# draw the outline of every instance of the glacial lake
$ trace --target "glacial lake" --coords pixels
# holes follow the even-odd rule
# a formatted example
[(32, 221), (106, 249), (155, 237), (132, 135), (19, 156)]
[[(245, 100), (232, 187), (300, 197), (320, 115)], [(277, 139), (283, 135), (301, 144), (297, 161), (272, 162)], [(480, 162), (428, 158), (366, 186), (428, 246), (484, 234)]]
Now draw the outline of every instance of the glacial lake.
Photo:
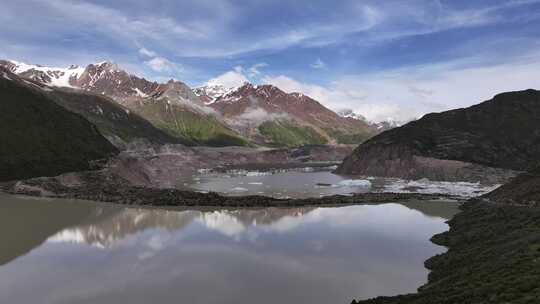
[(490, 192), (501, 185), (490, 185), (471, 182), (441, 182), (424, 179), (413, 181), (391, 178), (359, 177), (350, 177), (333, 174), (329, 168), (313, 168), (307, 167), (293, 170), (281, 170), (264, 172), (240, 170), (234, 170), (226, 172), (204, 172), (185, 181), (183, 185), (193, 189), (206, 192), (212, 191), (227, 195), (262, 195), (283, 198), (300, 198), (319, 197), (339, 194), (344, 195), (353, 193), (376, 192), (401, 192), (440, 193), (448, 194), (466, 198), (480, 195)]
[(327, 208), (308, 208), (193, 209), (187, 210), (139, 209), (82, 201), (25, 198), (0, 194), (0, 303), (20, 304), (35, 303), (45, 304), (80, 303), (236, 303), (350, 303), (352, 297), (362, 299), (383, 295), (387, 296), (413, 292), (426, 281), (428, 272), (423, 265), (425, 259), (447, 250), (428, 241), (432, 235), (449, 229), (445, 221), (458, 212), (457, 203), (441, 202), (394, 203), (375, 205), (361, 205)]

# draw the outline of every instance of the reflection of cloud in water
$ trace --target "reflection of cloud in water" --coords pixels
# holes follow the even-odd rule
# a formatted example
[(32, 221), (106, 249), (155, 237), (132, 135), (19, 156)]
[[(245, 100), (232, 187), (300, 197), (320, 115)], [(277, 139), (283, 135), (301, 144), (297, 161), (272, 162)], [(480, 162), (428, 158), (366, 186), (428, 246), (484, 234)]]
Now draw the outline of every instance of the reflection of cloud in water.
[(148, 240), (145, 244), (144, 248), (145, 250), (138, 255), (139, 260), (144, 260), (152, 257), (156, 255), (159, 251), (163, 250), (166, 246), (166, 244), (170, 239), (170, 235), (162, 234), (153, 234)]
[(242, 223), (235, 217), (227, 211), (213, 211), (215, 212), (201, 214), (198, 220), (205, 225), (209, 229), (218, 231), (228, 236), (234, 236), (240, 234), (246, 230), (246, 226)]
[[(163, 229), (169, 231), (180, 231), (190, 225), (194, 220), (208, 229), (219, 232), (227, 237), (237, 237), (247, 231), (249, 226), (268, 225), (273, 223), (284, 217), (300, 217), (314, 208), (291, 208), (287, 209), (281, 208), (250, 209), (207, 211), (192, 210), (188, 211), (180, 211), (137, 209), (118, 209), (107, 219), (100, 219), (93, 223), (81, 225), (77, 227), (65, 229), (50, 237), (47, 241), (80, 244), (85, 244), (99, 248), (109, 248), (131, 235), (151, 229)], [(155, 251), (156, 243), (156, 239), (148, 246)]]
[[(285, 216), (262, 229), (266, 231), (282, 233), (287, 233), (300, 228), (302, 226), (307, 226), (315, 224), (324, 225), (330, 228), (349, 229), (359, 229), (364, 231), (368, 231), (377, 228), (376, 233), (394, 238), (413, 238), (418, 240), (422, 240), (430, 237), (425, 235), (425, 231), (432, 231), (426, 226), (424, 230), (419, 226), (424, 225), (431, 225), (433, 222), (426, 221), (419, 223), (415, 223), (415, 219), (426, 215), (420, 211), (412, 209), (401, 204), (394, 203), (384, 204), (385, 208), (380, 208), (381, 205), (368, 205), (322, 208), (318, 208), (310, 212), (305, 214), (301, 217)], [(435, 202), (423, 202), (423, 204), (442, 204)], [(402, 226), (402, 229), (396, 230), (395, 226)]]

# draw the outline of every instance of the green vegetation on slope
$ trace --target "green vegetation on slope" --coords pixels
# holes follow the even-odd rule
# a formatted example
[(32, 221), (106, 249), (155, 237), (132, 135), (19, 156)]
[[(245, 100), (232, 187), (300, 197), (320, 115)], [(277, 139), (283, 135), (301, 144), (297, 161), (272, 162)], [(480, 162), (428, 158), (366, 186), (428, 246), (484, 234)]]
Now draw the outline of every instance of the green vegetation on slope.
[(310, 144), (326, 144), (327, 140), (319, 134), (312, 128), (307, 126), (299, 126), (287, 121), (267, 121), (260, 125), (258, 129), (262, 135), (270, 140), (270, 144), (277, 146), (284, 146), (289, 147), (300, 146)]
[(167, 143), (179, 143), (189, 145), (194, 143), (186, 139), (173, 136), (162, 130), (157, 128), (149, 122), (132, 111), (124, 108), (108, 98), (88, 93), (60, 91), (55, 91), (52, 95), (57, 103), (71, 111), (80, 114), (97, 126), (101, 133), (107, 136), (116, 136), (127, 143), (135, 139), (142, 138), (147, 139), (148, 141), (160, 144)]
[[(89, 162), (93, 160), (102, 159), (118, 151), (99, 132), (96, 127), (81, 116), (65, 109), (57, 104), (37, 89), (31, 89), (19, 82), (0, 78), (0, 180), (5, 181), (40, 176), (53, 176), (65, 172), (86, 170), (90, 168)], [(10, 78), (17, 79), (15, 75), (10, 74)]]
[(325, 129), (324, 131), (328, 133), (332, 138), (336, 139), (337, 143), (342, 144), (359, 144), (365, 141), (371, 137), (374, 135), (369, 131), (367, 130), (360, 130), (363, 132), (353, 133), (348, 133), (341, 131), (343, 130), (335, 129)]
[(141, 115), (153, 123), (155, 126), (164, 130), (170, 134), (201, 145), (216, 146), (242, 146), (249, 145), (247, 141), (225, 126), (212, 116), (200, 114), (187, 110), (180, 106), (167, 104), (163, 102), (154, 102), (143, 105), (136, 109)]

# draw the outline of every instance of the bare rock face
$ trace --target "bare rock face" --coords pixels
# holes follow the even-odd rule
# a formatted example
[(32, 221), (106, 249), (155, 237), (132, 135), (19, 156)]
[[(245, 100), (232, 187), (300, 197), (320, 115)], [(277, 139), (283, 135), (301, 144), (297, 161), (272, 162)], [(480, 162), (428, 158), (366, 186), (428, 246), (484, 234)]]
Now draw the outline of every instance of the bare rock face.
[(159, 84), (155, 82), (151, 82), (144, 79), (129, 74), (119, 68), (116, 64), (109, 62), (101, 62), (103, 63), (92, 64), (88, 65), (80, 77), (74, 82), (74, 86), (94, 93), (110, 96), (122, 101), (130, 97), (146, 97), (157, 89)]
[(535, 90), (517, 91), (497, 95), (493, 99), (468, 108), (429, 114), (418, 120), (380, 134), (361, 145), (337, 168), (337, 173), (396, 177), (412, 179), (423, 177), (438, 180), (503, 181), (520, 171), (524, 171), (540, 161), (540, 92)]
[(103, 62), (88, 65), (80, 76), (73, 83), (74, 86), (93, 93), (105, 95), (113, 98), (120, 103), (126, 106), (131, 106), (135, 103), (150, 102), (158, 98), (165, 99), (172, 103), (181, 103), (185, 105), (191, 105), (198, 106), (202, 105), (202, 101), (192, 91), (187, 85), (179, 81), (171, 80), (166, 83), (162, 83), (152, 82), (134, 75), (130, 74), (119, 68), (116, 64), (109, 62)]

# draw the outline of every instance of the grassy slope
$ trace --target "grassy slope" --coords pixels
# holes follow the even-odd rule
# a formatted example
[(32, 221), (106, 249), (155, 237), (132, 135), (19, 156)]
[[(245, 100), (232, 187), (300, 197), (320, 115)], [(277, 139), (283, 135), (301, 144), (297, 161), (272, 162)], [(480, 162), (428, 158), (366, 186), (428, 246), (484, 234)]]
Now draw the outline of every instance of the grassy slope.
[(66, 110), (47, 97), (36, 89), (32, 89), (15, 82), (0, 78), (0, 180), (9, 180), (40, 176), (52, 176), (63, 172), (84, 170), (89, 168), (89, 161), (103, 158), (118, 151), (98, 131), (96, 127), (79, 115)]
[(197, 144), (213, 146), (242, 146), (249, 145), (247, 141), (225, 126), (216, 119), (209, 115), (207, 116), (189, 111), (184, 109), (180, 106), (171, 105), (161, 102), (154, 102), (145, 104), (137, 108), (137, 111), (157, 127), (162, 129), (174, 136), (179, 137)]
[(82, 115), (91, 122), (97, 126), (104, 135), (117, 136), (125, 142), (129, 142), (138, 138), (143, 138), (155, 143), (170, 143), (193, 144), (193, 142), (185, 139), (173, 136), (162, 130), (157, 128), (149, 122), (132, 111), (126, 109), (105, 97), (86, 93), (76, 92), (56, 91), (53, 96), (56, 102), (71, 111)]
[(270, 140), (270, 144), (277, 146), (284, 146), (289, 147), (306, 145), (311, 144), (326, 144), (327, 140), (310, 127), (306, 126), (299, 126), (286, 121), (266, 121), (258, 127), (261, 134)]
[(354, 133), (349, 133), (342, 130), (336, 129), (325, 129), (325, 133), (326, 132), (340, 144), (359, 144), (367, 140), (373, 136), (373, 132), (366, 130), (360, 130), (360, 132)]

